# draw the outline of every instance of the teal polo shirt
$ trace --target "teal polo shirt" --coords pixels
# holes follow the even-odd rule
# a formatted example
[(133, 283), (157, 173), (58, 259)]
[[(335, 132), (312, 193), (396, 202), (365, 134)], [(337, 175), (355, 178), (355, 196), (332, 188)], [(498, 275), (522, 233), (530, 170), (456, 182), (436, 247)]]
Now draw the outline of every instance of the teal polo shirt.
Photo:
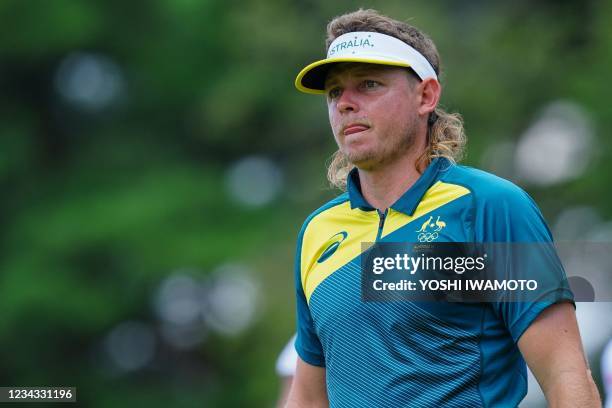
[(571, 291), (563, 286), (553, 295), (530, 302), (447, 303), (443, 302), (364, 302), (361, 297), (361, 268), (362, 242), (552, 242), (552, 236), (536, 204), (524, 191), (510, 182), (480, 170), (455, 164), (443, 158), (433, 160), (417, 181), (384, 214), (377, 211), (362, 197), (357, 170), (349, 174), (346, 192), (314, 211), (305, 221), (298, 237), (295, 265), (295, 282), (297, 298), (297, 331), (296, 350), (304, 362), (326, 368), (327, 393), (331, 407), (516, 407), (527, 392), (526, 365), (517, 347), (518, 339), (539, 314), (554, 302), (574, 300)]

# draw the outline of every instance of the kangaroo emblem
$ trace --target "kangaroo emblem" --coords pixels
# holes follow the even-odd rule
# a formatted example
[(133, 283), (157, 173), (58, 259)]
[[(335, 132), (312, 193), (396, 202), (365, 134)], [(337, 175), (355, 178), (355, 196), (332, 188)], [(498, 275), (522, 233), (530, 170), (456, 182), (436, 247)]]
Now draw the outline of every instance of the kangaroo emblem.
[(444, 228), (446, 227), (446, 223), (444, 221), (440, 221), (440, 216), (438, 216), (436, 222), (435, 220), (435, 225), (438, 227), (434, 230), (437, 231), (439, 231)]
[(429, 219), (424, 222), (419, 230), (415, 231), (418, 232), (425, 232), (426, 230), (433, 218), (433, 216), (430, 216)]

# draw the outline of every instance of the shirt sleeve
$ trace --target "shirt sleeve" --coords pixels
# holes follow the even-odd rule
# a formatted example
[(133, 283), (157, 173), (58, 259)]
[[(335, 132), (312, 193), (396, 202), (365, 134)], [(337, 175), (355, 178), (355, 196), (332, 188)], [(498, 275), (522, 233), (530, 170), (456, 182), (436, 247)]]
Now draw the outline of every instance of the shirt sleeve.
[[(552, 235), (539, 209), (531, 197), (520, 188), (507, 181), (501, 187), (483, 197), (476, 205), (476, 241), (491, 244), (503, 259), (502, 273), (509, 279), (534, 279), (542, 284), (536, 293), (527, 300), (500, 300), (492, 304), (496, 313), (504, 322), (516, 343), (524, 332), (543, 310), (556, 303), (566, 301), (573, 303), (573, 295), (569, 287), (564, 270), (553, 243)], [(496, 270), (496, 276), (500, 276)]]
[(303, 235), (305, 227), (303, 227), (298, 238), (295, 261), (295, 283), (296, 293), (297, 319), (297, 337), (295, 343), (295, 349), (302, 360), (309, 364), (324, 367), (325, 363), (324, 355), (321, 343), (315, 329), (314, 324), (308, 303), (303, 288), (301, 276), (301, 251)]

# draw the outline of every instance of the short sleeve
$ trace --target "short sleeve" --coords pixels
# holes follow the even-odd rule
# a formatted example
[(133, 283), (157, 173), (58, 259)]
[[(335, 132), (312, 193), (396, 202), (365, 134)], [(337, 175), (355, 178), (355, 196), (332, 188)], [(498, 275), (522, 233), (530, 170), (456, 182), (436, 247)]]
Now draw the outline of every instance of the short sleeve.
[(321, 343), (316, 333), (313, 321), (303, 288), (301, 276), (301, 254), (302, 240), (304, 228), (303, 227), (298, 238), (295, 261), (295, 283), (296, 293), (297, 319), (297, 337), (295, 343), (295, 349), (302, 360), (312, 365), (324, 367), (325, 363), (324, 355)]
[(503, 259), (506, 277), (510, 279), (535, 279), (546, 282), (535, 296), (525, 301), (499, 301), (492, 304), (496, 313), (504, 322), (513, 339), (517, 342), (523, 333), (542, 311), (553, 304), (564, 301), (573, 302), (573, 295), (569, 287), (564, 270), (553, 243), (552, 235), (538, 207), (528, 194), (510, 182), (504, 181), (503, 185), (481, 198), (476, 205), (475, 225), (476, 241), (490, 243), (500, 252), (504, 252)]

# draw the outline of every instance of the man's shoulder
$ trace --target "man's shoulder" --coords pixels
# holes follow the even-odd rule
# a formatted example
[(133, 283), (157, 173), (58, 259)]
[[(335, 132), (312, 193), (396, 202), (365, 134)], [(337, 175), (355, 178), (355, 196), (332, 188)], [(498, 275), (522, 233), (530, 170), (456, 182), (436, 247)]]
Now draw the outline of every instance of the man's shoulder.
[(513, 202), (526, 200), (531, 201), (529, 195), (520, 187), (511, 181), (477, 168), (457, 164), (450, 167), (446, 170), (440, 179), (440, 181), (451, 184), (456, 184), (467, 188), (472, 194), (474, 199), (478, 201), (497, 202), (508, 201)]
[(326, 215), (331, 211), (344, 204), (348, 205), (349, 199), (348, 193), (346, 192), (334, 198), (325, 203), (315, 210), (308, 216), (304, 222), (299, 235), (302, 235), (308, 226), (313, 220), (322, 218)]
[(522, 189), (510, 181), (482, 170), (464, 166), (455, 165), (448, 169), (448, 174), (442, 177), (442, 181), (446, 177), (448, 183), (455, 183), (463, 185), (471, 191), (472, 195), (471, 207), (474, 209), (477, 234), (477, 240), (496, 242), (513, 241), (517, 242), (550, 241), (552, 237), (549, 229), (535, 201)]

